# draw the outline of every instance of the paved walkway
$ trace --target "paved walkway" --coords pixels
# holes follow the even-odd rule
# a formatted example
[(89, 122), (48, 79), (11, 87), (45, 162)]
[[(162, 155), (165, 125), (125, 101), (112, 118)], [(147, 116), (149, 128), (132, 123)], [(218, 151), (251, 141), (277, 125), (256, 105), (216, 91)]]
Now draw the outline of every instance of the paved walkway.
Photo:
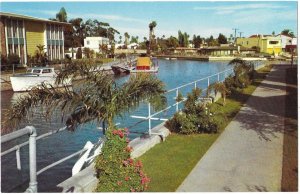
[(177, 190), (179, 192), (213, 192), (232, 191), (236, 192), (259, 191), (281, 191), (282, 164), (283, 146), (283, 138), (284, 122), (286, 86), (285, 79), (285, 70), (287, 66), (283, 65), (275, 65), (267, 77), (255, 91), (244, 106), (204, 156), (199, 162)]

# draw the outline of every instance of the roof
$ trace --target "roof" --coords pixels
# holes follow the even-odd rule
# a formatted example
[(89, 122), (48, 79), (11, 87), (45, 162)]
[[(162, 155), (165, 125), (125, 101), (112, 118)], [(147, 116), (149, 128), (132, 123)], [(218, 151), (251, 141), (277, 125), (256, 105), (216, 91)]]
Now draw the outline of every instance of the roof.
[(248, 38), (256, 38), (261, 36), (266, 37), (273, 37), (273, 35), (268, 35), (256, 34), (257, 35), (252, 35)]
[(151, 57), (138, 57), (137, 60), (137, 66), (150, 66), (151, 61), (150, 58)]
[(14, 18), (27, 20), (32, 21), (36, 21), (49, 23), (53, 23), (63, 25), (71, 25), (70, 23), (55, 21), (50, 20), (41, 18), (38, 18), (30, 16), (16, 14), (12, 13), (4, 12), (0, 12), (0, 17)]
[(202, 50), (237, 50), (237, 48), (236, 47), (228, 46), (221, 46), (223, 47), (217, 46), (213, 46), (209, 47), (203, 48), (200, 50), (204, 49)]

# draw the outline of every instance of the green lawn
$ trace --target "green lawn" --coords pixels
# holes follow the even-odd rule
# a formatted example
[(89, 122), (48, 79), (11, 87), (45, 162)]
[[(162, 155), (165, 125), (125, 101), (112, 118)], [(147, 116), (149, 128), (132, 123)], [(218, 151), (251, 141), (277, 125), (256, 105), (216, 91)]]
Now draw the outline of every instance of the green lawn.
[(143, 161), (145, 171), (151, 179), (149, 187), (149, 192), (174, 192), (180, 185), (186, 177), (218, 137), (233, 118), (255, 89), (264, 78), (266, 74), (270, 71), (271, 67), (267, 65), (267, 67), (262, 68), (256, 73), (254, 82), (247, 88), (233, 95), (226, 100), (226, 106), (222, 106), (222, 99), (213, 104), (213, 109), (227, 115), (228, 119), (224, 123), (221, 130), (216, 134), (204, 134), (186, 135), (172, 134), (162, 143), (157, 145), (139, 158)]

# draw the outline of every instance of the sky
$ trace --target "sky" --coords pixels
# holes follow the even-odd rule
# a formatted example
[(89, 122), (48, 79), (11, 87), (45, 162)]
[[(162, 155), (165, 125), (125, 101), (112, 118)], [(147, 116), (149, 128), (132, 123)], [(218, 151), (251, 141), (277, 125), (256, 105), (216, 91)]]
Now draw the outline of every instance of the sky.
[(239, 32), (242, 32), (242, 37), (247, 37), (254, 34), (272, 34), (273, 30), (277, 35), (284, 29), (291, 29), (297, 36), (297, 1), (230, 1), (226, 2), (222, 1), (198, 1), (182, 2), (174, 1), (170, 2), (144, 1), (139, 2), (135, 1), (131, 2), (97, 2), (93, 1), (89, 2), (77, 1), (73, 2), (67, 1), (50, 1), (48, 2), (1, 2), (0, 10), (3, 12), (9, 12), (36, 17), (48, 19), (49, 18), (55, 18), (56, 13), (63, 7), (66, 9), (68, 20), (73, 18), (96, 19), (103, 22), (107, 22), (121, 33), (122, 37), (126, 31), (132, 36), (139, 36), (139, 41), (143, 40), (143, 37), (148, 37), (149, 30), (148, 26), (151, 21), (156, 21), (155, 35), (160, 37), (164, 34), (166, 37), (173, 36), (178, 37), (178, 30), (188, 33), (191, 38), (194, 34), (203, 37), (208, 37), (212, 35), (216, 38), (220, 32), (228, 37), (232, 34), (234, 35), (234, 28), (238, 29), (237, 36), (240, 36)]

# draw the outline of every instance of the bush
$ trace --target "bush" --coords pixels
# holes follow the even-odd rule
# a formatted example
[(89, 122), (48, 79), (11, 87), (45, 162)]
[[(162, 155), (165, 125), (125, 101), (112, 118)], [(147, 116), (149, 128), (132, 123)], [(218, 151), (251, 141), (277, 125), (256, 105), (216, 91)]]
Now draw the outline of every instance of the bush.
[(202, 103), (198, 102), (199, 97), (201, 97), (201, 89), (197, 88), (190, 93), (189, 93), (182, 112), (176, 113), (175, 114), (172, 119), (170, 119), (167, 121), (165, 126), (173, 132), (183, 134), (206, 133), (216, 133), (218, 130), (220, 125), (218, 121), (215, 119), (213, 114), (209, 106)]
[(143, 171), (143, 166), (141, 161), (136, 161), (130, 158), (130, 153), (132, 148), (127, 145), (129, 141), (127, 137), (128, 131), (126, 128), (124, 129), (115, 130), (111, 131), (107, 131), (106, 136), (107, 139), (102, 149), (102, 153), (97, 157), (95, 167), (98, 178), (98, 184), (95, 190), (97, 192), (141, 192), (146, 190), (150, 181), (150, 180)]
[(80, 46), (77, 50), (76, 55), (76, 59), (82, 59), (82, 50)]

